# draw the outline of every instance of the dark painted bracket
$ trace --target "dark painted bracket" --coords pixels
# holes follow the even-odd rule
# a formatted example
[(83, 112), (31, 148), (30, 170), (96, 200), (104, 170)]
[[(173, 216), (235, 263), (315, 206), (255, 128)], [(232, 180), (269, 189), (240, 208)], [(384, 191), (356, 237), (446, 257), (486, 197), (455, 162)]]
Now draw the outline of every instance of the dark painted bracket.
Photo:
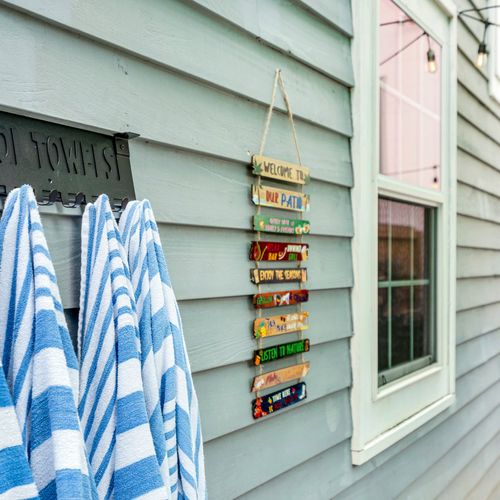
[(6, 196), (12, 189), (23, 184), (30, 184), (33, 188), (38, 201), (42, 205), (49, 205), (59, 202), (68, 207), (76, 207), (95, 200), (101, 193), (106, 193), (114, 210), (122, 210), (129, 200), (136, 199), (130, 165), (130, 153), (128, 141), (140, 135), (130, 132), (117, 133), (113, 136), (91, 132), (85, 130), (27, 117), (0, 112), (0, 195)]

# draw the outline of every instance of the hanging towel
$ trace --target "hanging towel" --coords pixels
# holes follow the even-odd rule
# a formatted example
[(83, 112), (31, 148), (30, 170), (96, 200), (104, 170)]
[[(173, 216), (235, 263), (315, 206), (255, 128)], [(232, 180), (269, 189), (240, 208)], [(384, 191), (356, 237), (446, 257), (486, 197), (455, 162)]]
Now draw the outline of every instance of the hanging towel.
[(17, 417), (12, 401), (2, 365), (0, 363), (0, 498), (10, 499), (11, 500), (38, 499), (38, 493), (32, 477), (18, 424)]
[(86, 443), (100, 498), (130, 499), (138, 497), (156, 499), (170, 498), (167, 487), (162, 480), (148, 421), (142, 383), (137, 320), (128, 267), (120, 236), (107, 197), (103, 195), (85, 209), (82, 224), (82, 256), (80, 310), (78, 342), (81, 365), (80, 376), (80, 400), (79, 409)]
[(65, 320), (52, 262), (48, 250), (34, 194), (28, 185), (12, 191), (7, 198), (0, 225), (0, 357), (13, 400), (25, 449), (37, 488), (41, 499), (96, 498), (95, 485), (89, 475), (83, 440), (76, 405), (76, 398), (78, 379), (78, 367)]
[[(137, 305), (141, 341), (146, 351), (143, 357), (143, 366), (152, 363), (147, 356), (154, 359), (160, 390), (159, 400), (164, 420), (164, 428), (170, 471), (170, 482), (173, 495), (182, 499), (204, 499), (206, 494), (203, 447), (197, 397), (194, 388), (185, 344), (182, 331), (182, 325), (178, 307), (169, 277), (166, 263), (157, 227), (149, 201), (145, 200), (141, 202), (130, 202), (121, 217), (120, 228), (128, 258)], [(155, 404), (151, 404), (151, 408), (156, 408)], [(152, 403), (158, 401), (153, 398)]]

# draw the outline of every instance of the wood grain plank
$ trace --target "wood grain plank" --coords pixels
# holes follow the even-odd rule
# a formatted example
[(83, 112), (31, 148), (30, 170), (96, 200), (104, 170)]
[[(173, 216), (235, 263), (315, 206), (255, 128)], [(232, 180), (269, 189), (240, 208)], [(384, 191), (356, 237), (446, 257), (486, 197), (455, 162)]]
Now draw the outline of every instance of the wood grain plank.
[(479, 190), (472, 186), (458, 183), (457, 196), (457, 207), (458, 213), (479, 219), (500, 223), (500, 198)]
[[(13, 83), (4, 85), (0, 98), (0, 105), (12, 110), (22, 109), (23, 113), (59, 120), (68, 124), (83, 125), (98, 131), (116, 131), (134, 130), (147, 139), (238, 161), (248, 162), (248, 153), (257, 150), (265, 118), (266, 107), (198, 82), (156, 66), (62, 30), (48, 29), (46, 23), (22, 15), (4, 7), (0, 7), (0, 16), (4, 47), (0, 55), (4, 81)], [(325, 146), (333, 132), (298, 119), (297, 127), (304, 162), (310, 165), (318, 165), (330, 160), (325, 154)], [(270, 132), (266, 154), (293, 161), (293, 149), (288, 118), (282, 113), (275, 113)], [(33, 80), (33, 56), (37, 61), (36, 83)], [(11, 53), (19, 54), (19, 58), (6, 57)], [(342, 122), (348, 124), (349, 118), (347, 114)], [(45, 47), (42, 52), (35, 49), (41, 46)], [(344, 132), (351, 133), (348, 125)]]
[(300, 3), (313, 11), (324, 19), (333, 24), (340, 31), (350, 36), (353, 36), (352, 19), (352, 12), (350, 0), (337, 0), (333, 2), (328, 0), (299, 0)]
[[(282, 2), (278, 0), (234, 0), (230, 2), (221, 2), (217, 0), (192, 0), (197, 4), (209, 10), (252, 34), (271, 46), (275, 47), (302, 62), (348, 85), (353, 85), (353, 78), (349, 39), (316, 16), (292, 2)], [(278, 19), (280, 24), (275, 24)]]
[(460, 279), (457, 283), (457, 311), (474, 308), (485, 305), (495, 303), (500, 301), (500, 277), (487, 277), (483, 278), (478, 278)]
[[(251, 403), (255, 396), (250, 390), (253, 378), (256, 374), (256, 370), (250, 360), (251, 352), (249, 352), (249, 361), (226, 366), (195, 374), (194, 381), (198, 396), (203, 427), (204, 440), (209, 441), (248, 427), (253, 428), (260, 423), (252, 418)], [(311, 345), (311, 350), (305, 356), (306, 361), (310, 361), (312, 367), (309, 374), (305, 379), (308, 393), (307, 404), (314, 400), (348, 387), (351, 379), (350, 375), (348, 343), (347, 339), (316, 345)], [(266, 371), (294, 364), (290, 359), (285, 359), (270, 363), (266, 367)], [(264, 392), (264, 394), (278, 390), (286, 386), (277, 386), (276, 388)], [(274, 415), (263, 420), (275, 419)]]
[[(133, 0), (82, 1), (74, 0), (55, 0), (51, 2), (33, 2), (29, 0), (10, 0), (3, 3), (76, 33), (125, 52), (212, 84), (264, 104), (269, 102), (274, 72), (277, 67), (281, 68), (287, 81), (287, 88), (296, 116), (336, 129), (345, 125), (340, 122), (342, 116), (350, 116), (349, 92), (347, 88), (290, 57), (256, 41), (254, 37), (214, 16), (210, 16), (187, 2), (172, 0), (166, 1), (160, 0), (150, 1), (147, 6)], [(347, 22), (342, 14), (350, 15), (350, 10), (342, 5), (337, 11), (343, 24)], [(277, 107), (285, 111), (283, 99), (277, 99)], [(138, 26), (142, 27), (140, 36), (135, 36)]]
[[(434, 498), (459, 471), (468, 464), (479, 451), (499, 432), (498, 423), (500, 419), (500, 407), (499, 407), (480, 422), (463, 437), (429, 468), (425, 473), (420, 475), (410, 486), (404, 489), (399, 498), (410, 500), (418, 500), (424, 498)], [(465, 483), (465, 478), (460, 478), (457, 480), (463, 484), (463, 491), (467, 491), (467, 489), (473, 487), (474, 483)]]
[(457, 124), (458, 142), (460, 147), (481, 160), (495, 168), (500, 169), (499, 159), (500, 157), (500, 144), (487, 136), (479, 129), (459, 115)]
[(492, 359), (500, 354), (500, 329), (485, 334), (463, 343), (457, 346), (457, 355), (456, 372), (458, 377), (463, 375)]
[(338, 500), (350, 498), (367, 498), (374, 490), (382, 498), (395, 498), (404, 493), (404, 488), (423, 473), (452, 448), (454, 444), (466, 435), (473, 429), (485, 418), (494, 412), (497, 417), (500, 413), (499, 403), (500, 399), (499, 384), (496, 384), (492, 389), (485, 392), (473, 404), (454, 414), (445, 422), (429, 433), (426, 439), (422, 439), (405, 449), (404, 457), (398, 457), (376, 468), (368, 475), (337, 496)]
[(457, 218), (457, 245), (463, 247), (488, 249), (492, 249), (496, 250), (500, 249), (500, 225), (493, 222), (485, 221), (465, 216), (459, 215)]
[[(132, 144), (132, 171), (137, 199), (148, 198), (151, 202), (158, 222), (251, 230), (256, 207), (251, 201), (251, 186), (256, 180), (249, 165), (216, 159), (184, 151), (175, 150), (157, 145), (137, 141)], [(313, 180), (304, 190), (311, 198), (311, 211), (303, 216), (311, 222), (312, 234), (352, 236), (353, 232), (352, 214), (349, 188)], [(337, 176), (348, 182), (352, 172), (344, 166)], [(268, 209), (262, 213), (276, 214), (276, 210)], [(267, 182), (266, 185), (283, 186), (277, 183)]]
[[(273, 499), (280, 500), (307, 498), (313, 500), (321, 500), (325, 498), (335, 498), (342, 491), (369, 476), (367, 483), (372, 485), (372, 491), (379, 491), (375, 482), (378, 469), (387, 466), (391, 467), (392, 474), (405, 476), (406, 480), (410, 482), (414, 476), (418, 476), (418, 471), (412, 474), (412, 458), (420, 465), (424, 462), (421, 457), (426, 457), (425, 463), (432, 464), (433, 456), (437, 449), (432, 449), (434, 435), (447, 434), (453, 442), (462, 422), (466, 423), (469, 416), (473, 418), (477, 410), (487, 403), (498, 390), (499, 384), (491, 385), (491, 381), (500, 379), (500, 367), (498, 358), (457, 380), (457, 404), (430, 421), (408, 436), (378, 455), (376, 459), (354, 468), (351, 464), (350, 440), (346, 440), (268, 481), (243, 496), (244, 500), (252, 500), (268, 496)], [(290, 496), (290, 492), (284, 485), (294, 484), (293, 492), (294, 496)], [(353, 494), (352, 498), (372, 498), (371, 494), (366, 497)], [(389, 475), (384, 477), (389, 483), (393, 480)], [(326, 482), (322, 479), (326, 477), (330, 479)], [(381, 498), (391, 498), (390, 494)], [(302, 481), (295, 481), (298, 476)], [(419, 448), (414, 452), (414, 446)]]
[(500, 104), (490, 97), (488, 86), (488, 81), (482, 73), (476, 69), (474, 61), (469, 59), (461, 50), (458, 50), (457, 59), (458, 81), (480, 100), (487, 107), (498, 116), (500, 116)]
[[(218, 297), (249, 296), (256, 293), (256, 286), (249, 281), (249, 270), (252, 266), (248, 258), (250, 243), (254, 235), (249, 232), (160, 224), (159, 230), (167, 260), (173, 285), (179, 300)], [(307, 285), (310, 290), (351, 287), (353, 281), (350, 248), (350, 240), (345, 238), (309, 236), (303, 241), (310, 244), (310, 260), (307, 265), (309, 278)], [(284, 290), (282, 283), (266, 286), (266, 291)], [(286, 238), (276, 236), (273, 240), (287, 242)]]
[(457, 248), (457, 278), (491, 277), (500, 276), (500, 252), (497, 250), (489, 250), (465, 248)]
[(490, 108), (486, 106), (468, 89), (459, 83), (457, 86), (457, 99), (460, 104), (459, 105), (458, 113), (479, 129), (486, 136), (494, 141), (498, 142), (499, 124), (499, 118)]
[(456, 339), (457, 345), (487, 333), (500, 329), (500, 303), (494, 303), (458, 312), (457, 317)]
[(495, 196), (500, 196), (500, 185), (499, 181), (500, 171), (494, 167), (483, 162), (473, 156), (466, 151), (459, 148), (457, 156), (457, 174), (458, 180), (471, 186)]
[[(346, 439), (350, 434), (349, 396), (347, 391), (340, 392), (276, 415), (270, 419), (259, 422), (258, 428), (250, 427), (236, 434), (228, 435), (207, 444), (205, 450), (208, 486), (208, 495), (219, 500), (233, 499), (275, 476)], [(231, 457), (231, 462), (237, 464), (242, 474), (228, 474), (227, 457)], [(291, 488), (288, 482), (288, 495), (292, 495), (296, 487)], [(297, 482), (297, 488), (305, 478)]]
[[(500, 448), (500, 431), (496, 436), (491, 439), (482, 450), (478, 453), (449, 481), (436, 498), (436, 500), (453, 500), (461, 497), (467, 491), (477, 491), (476, 485), (479, 483), (485, 474), (495, 463), (498, 459), (498, 451)], [(462, 455), (455, 455), (460, 458)], [(486, 498), (486, 495), (481, 497)]]
[[(241, 298), (218, 299), (183, 301), (179, 303), (183, 324), (185, 337), (193, 372), (205, 370), (249, 360), (257, 344), (252, 334), (252, 326), (256, 313), (250, 302)], [(302, 308), (309, 312), (309, 329), (303, 332), (310, 339), (312, 345), (319, 345), (330, 341), (349, 337), (352, 333), (352, 327), (350, 309), (350, 292), (347, 288), (337, 290), (320, 290), (311, 292), (309, 302)], [(273, 345), (284, 339), (292, 341), (298, 338), (298, 333), (291, 333), (279, 338), (263, 340), (264, 346)]]

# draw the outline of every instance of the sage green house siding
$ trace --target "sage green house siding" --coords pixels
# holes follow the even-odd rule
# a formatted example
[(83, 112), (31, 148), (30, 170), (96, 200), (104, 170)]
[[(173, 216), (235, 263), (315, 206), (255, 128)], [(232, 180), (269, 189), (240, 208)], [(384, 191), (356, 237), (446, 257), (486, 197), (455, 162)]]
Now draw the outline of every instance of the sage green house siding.
[[(215, 499), (250, 498), (302, 499), (349, 498), (461, 498), (471, 491), (476, 498), (488, 498), (500, 476), (500, 115), (500, 105), (489, 98), (486, 74), (473, 66), (480, 31), (471, 24), (459, 22), (459, 66), (457, 404), (361, 467), (351, 466), (350, 360), (352, 265), (351, 241), (354, 231), (351, 202), (352, 174), (350, 139), (352, 134), (350, 90), (354, 84), (350, 47), (353, 34), (350, 0), (52, 0), (48, 2), (1, 0), (0, 5), (0, 109), (108, 133), (134, 131), (142, 136), (130, 143), (132, 168), (137, 198), (150, 198), (157, 218), (173, 284), (179, 303), (202, 417), (209, 498)], [(306, 402), (261, 421), (252, 420), (250, 386), (255, 370), (250, 361), (256, 345), (250, 332), (255, 313), (249, 298), (257, 289), (249, 280), (252, 206), (250, 156), (258, 151), (276, 68), (281, 68), (294, 111), (303, 163), (311, 168), (312, 180), (305, 190), (311, 194), (311, 234), (303, 240), (311, 245), (308, 273), (311, 351), (304, 356), (311, 362)], [(69, 318), (75, 319), (79, 293), (80, 216), (73, 210), (51, 207), (45, 210), (43, 220)], [(282, 98), (278, 96), (265, 154), (295, 162), (294, 148)], [(291, 363), (283, 359), (272, 366), (280, 367)]]

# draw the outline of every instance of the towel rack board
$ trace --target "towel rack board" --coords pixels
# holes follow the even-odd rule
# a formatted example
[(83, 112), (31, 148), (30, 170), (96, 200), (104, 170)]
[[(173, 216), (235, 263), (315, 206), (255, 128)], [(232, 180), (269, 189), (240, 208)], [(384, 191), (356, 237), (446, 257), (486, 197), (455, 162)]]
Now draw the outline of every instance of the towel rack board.
[(108, 135), (38, 119), (4, 112), (0, 112), (0, 195), (6, 195), (10, 190), (23, 184), (31, 184), (40, 205), (47, 205), (59, 202), (68, 207), (74, 207), (93, 201), (102, 193), (106, 193), (114, 209), (121, 209), (127, 200), (136, 199), (130, 165), (130, 155), (128, 141), (139, 135), (129, 132)]

